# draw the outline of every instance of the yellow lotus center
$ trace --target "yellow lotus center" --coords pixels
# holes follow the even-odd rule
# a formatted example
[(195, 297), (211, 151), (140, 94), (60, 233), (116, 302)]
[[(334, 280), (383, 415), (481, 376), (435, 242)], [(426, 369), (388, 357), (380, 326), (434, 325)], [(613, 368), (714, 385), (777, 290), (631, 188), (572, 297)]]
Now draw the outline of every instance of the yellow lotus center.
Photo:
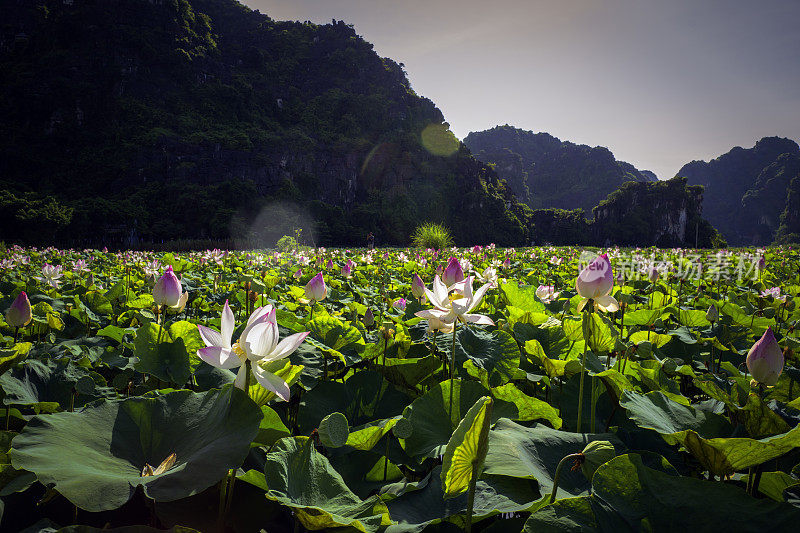
[(240, 341), (237, 341), (233, 344), (232, 349), (233, 353), (237, 356), (241, 363), (243, 364), (247, 361), (247, 357), (246, 353), (244, 349), (240, 343)]

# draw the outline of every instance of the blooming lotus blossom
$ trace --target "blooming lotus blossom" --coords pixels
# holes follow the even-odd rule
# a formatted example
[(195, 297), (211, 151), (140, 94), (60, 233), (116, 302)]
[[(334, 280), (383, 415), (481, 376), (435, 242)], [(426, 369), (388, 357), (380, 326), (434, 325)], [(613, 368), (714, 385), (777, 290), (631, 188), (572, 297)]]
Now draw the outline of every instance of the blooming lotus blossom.
[(404, 312), (407, 306), (407, 301), (403, 298), (399, 298), (392, 303), (392, 307), (398, 311), (403, 312)]
[(475, 279), (482, 283), (489, 283), (492, 289), (498, 287), (498, 276), (496, 268), (488, 266), (481, 273), (475, 272)]
[(6, 321), (9, 326), (16, 328), (23, 327), (29, 324), (32, 319), (32, 307), (26, 293), (22, 290), (16, 298), (6, 313)]
[(42, 276), (34, 278), (40, 281), (47, 284), (56, 289), (60, 287), (60, 280), (63, 276), (61, 272), (62, 268), (61, 265), (54, 266), (50, 264), (45, 264), (42, 268)]
[(780, 287), (773, 287), (766, 290), (761, 293), (761, 297), (771, 297), (776, 300), (781, 301), (786, 301), (786, 295), (781, 295), (781, 291)]
[(540, 285), (536, 291), (536, 295), (544, 304), (550, 303), (558, 298), (561, 292), (557, 292), (553, 286), (545, 285)]
[(305, 294), (308, 299), (317, 302), (324, 300), (327, 294), (327, 288), (324, 281), (323, 274), (320, 272), (305, 285)]
[(168, 265), (164, 273), (156, 282), (152, 292), (155, 304), (161, 306), (165, 306), (176, 309), (182, 308), (185, 304), (188, 296), (188, 293), (182, 291), (181, 283), (175, 275), (171, 266), (172, 265)]
[(576, 280), (576, 289), (579, 295), (586, 299), (578, 305), (578, 311), (582, 311), (588, 301), (592, 300), (596, 308), (600, 308), (604, 311), (613, 312), (619, 309), (618, 303), (614, 297), (610, 296), (614, 283), (614, 278), (610, 262), (607, 255), (604, 254), (597, 257), (581, 271)]
[(79, 259), (74, 263), (73, 268), (73, 272), (87, 272), (89, 271), (88, 264), (84, 259)]
[[(197, 351), (197, 355), (205, 362), (217, 368), (224, 369), (240, 368), (233, 384), (244, 391), (248, 365), (260, 386), (273, 392), (284, 401), (288, 401), (290, 396), (289, 386), (284, 380), (262, 368), (260, 364), (280, 360), (292, 354), (306, 338), (309, 332), (297, 333), (289, 336), (278, 342), (279, 335), (276, 318), (276, 312), (272, 305), (257, 308), (253, 311), (236, 344), (231, 344), (232, 336), (235, 326), (233, 314), (226, 300), (221, 317), (221, 332), (198, 324), (198, 329), (206, 347)], [(250, 360), (250, 365), (244, 364)]]
[(451, 257), (446, 268), (444, 270), (442, 274), (442, 280), (447, 287), (451, 287), (456, 283), (463, 281), (465, 279), (464, 272), (460, 263), (455, 257)]
[(147, 262), (145, 262), (142, 268), (146, 276), (156, 277), (161, 270), (161, 266), (158, 260), (154, 260)]
[(768, 327), (764, 334), (751, 348), (746, 358), (746, 365), (753, 378), (760, 383), (769, 386), (774, 386), (783, 370), (784, 364), (784, 357), (781, 349), (776, 340), (770, 326)]
[(433, 280), (432, 290), (426, 289), (426, 296), (434, 308), (417, 312), (415, 315), (426, 319), (435, 319), (446, 324), (454, 324), (457, 320), (462, 322), (486, 325), (494, 325), (494, 323), (488, 316), (470, 313), (480, 304), (483, 297), (490, 288), (490, 284), (482, 285), (474, 294), (472, 289), (473, 277), (469, 276), (461, 285), (463, 292), (454, 292), (451, 296), (450, 292), (453, 288), (449, 289), (437, 275)]

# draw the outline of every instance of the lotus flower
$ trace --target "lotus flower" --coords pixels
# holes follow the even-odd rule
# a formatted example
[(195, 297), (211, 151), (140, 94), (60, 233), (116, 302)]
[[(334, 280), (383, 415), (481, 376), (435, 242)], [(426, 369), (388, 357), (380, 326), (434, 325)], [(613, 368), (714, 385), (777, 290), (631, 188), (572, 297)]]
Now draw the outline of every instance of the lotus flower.
[(488, 325), (494, 325), (494, 323), (488, 316), (470, 313), (480, 304), (483, 297), (490, 287), (488, 283), (482, 286), (473, 294), (472, 288), (473, 276), (468, 277), (460, 287), (464, 287), (462, 293), (454, 292), (451, 297), (450, 290), (437, 275), (433, 280), (432, 291), (426, 288), (425, 292), (427, 297), (434, 309), (419, 311), (414, 315), (427, 319), (435, 319), (446, 324), (454, 324), (456, 320), (468, 323)]
[(753, 378), (760, 383), (769, 386), (774, 386), (783, 370), (784, 364), (784, 357), (781, 349), (776, 340), (770, 326), (763, 335), (751, 348), (746, 358), (746, 365)]
[(652, 283), (654, 283), (659, 280), (660, 274), (660, 273), (656, 266), (655, 267), (654, 265), (649, 267), (647, 272), (648, 278)]
[(442, 275), (442, 280), (447, 287), (451, 287), (457, 283), (463, 281), (465, 278), (461, 264), (455, 257), (451, 257)]
[(317, 302), (324, 300), (327, 294), (327, 288), (324, 281), (323, 274), (320, 272), (305, 285), (305, 294), (308, 299)]
[(422, 299), (425, 295), (425, 285), (423, 281), (418, 274), (414, 274), (412, 281), (411, 287), (411, 291), (414, 297), (418, 299)]
[(364, 326), (369, 327), (373, 325), (374, 323), (374, 316), (373, 312), (369, 307), (364, 314), (363, 322)]
[(709, 322), (714, 323), (719, 320), (719, 316), (720, 316), (718, 311), (714, 304), (711, 304), (707, 311), (706, 316), (706, 318)]
[(540, 285), (536, 291), (536, 295), (542, 302), (546, 304), (551, 302), (557, 299), (560, 293), (561, 292), (556, 292), (554, 287), (550, 286)]
[(181, 308), (185, 305), (188, 294), (182, 291), (181, 283), (175, 275), (170, 264), (162, 276), (156, 281), (152, 292), (155, 304), (161, 306), (162, 305), (173, 308)]
[(581, 271), (576, 280), (576, 289), (579, 295), (586, 299), (579, 304), (578, 309), (580, 312), (584, 307), (588, 300), (592, 300), (596, 307), (608, 312), (613, 312), (619, 309), (618, 301), (609, 294), (613, 290), (614, 280), (612, 269), (607, 253), (597, 257)]
[(16, 328), (23, 327), (29, 324), (32, 319), (32, 311), (31, 304), (26, 294), (23, 290), (16, 298), (6, 313), (6, 321), (9, 326)]
[(42, 268), (42, 276), (34, 278), (57, 289), (60, 285), (60, 280), (62, 276), (61, 272), (62, 268), (61, 265), (54, 266), (50, 264), (45, 264)]
[(475, 279), (482, 283), (489, 283), (492, 289), (498, 287), (498, 276), (496, 268), (489, 266), (484, 269), (482, 273), (477, 273), (476, 271)]
[(407, 306), (407, 302), (404, 298), (400, 298), (398, 299), (392, 303), (392, 307), (396, 310), (402, 312), (404, 312)]
[(294, 278), (299, 280), (302, 276), (302, 268), (299, 268), (298, 270), (294, 272), (293, 276)]
[(342, 267), (341, 272), (344, 277), (349, 279), (352, 275), (353, 268), (355, 267), (355, 263), (350, 259), (348, 259), (347, 263)]
[(284, 401), (288, 401), (290, 394), (289, 385), (279, 377), (261, 368), (260, 364), (280, 360), (292, 354), (305, 339), (309, 332), (297, 333), (289, 336), (278, 342), (279, 336), (275, 309), (270, 305), (255, 309), (249, 319), (236, 344), (231, 345), (232, 335), (235, 328), (234, 316), (226, 300), (221, 317), (221, 332), (198, 324), (198, 329), (206, 347), (197, 351), (197, 355), (205, 362), (217, 368), (226, 369), (239, 368), (234, 384), (237, 388), (244, 390), (247, 373), (246, 361), (251, 361), (250, 367), (258, 383), (263, 387), (273, 392)]
[(76, 272), (88, 272), (89, 270), (87, 262), (83, 259), (79, 259), (74, 263), (73, 267), (73, 271)]

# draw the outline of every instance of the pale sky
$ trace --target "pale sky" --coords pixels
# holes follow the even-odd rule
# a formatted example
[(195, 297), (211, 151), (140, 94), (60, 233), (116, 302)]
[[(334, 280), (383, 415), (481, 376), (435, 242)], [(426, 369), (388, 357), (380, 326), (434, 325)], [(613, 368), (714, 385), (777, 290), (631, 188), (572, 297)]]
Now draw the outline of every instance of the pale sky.
[(458, 137), (506, 123), (527, 130), (546, 132), (572, 142), (609, 147), (617, 158), (656, 172), (661, 179), (672, 177), (683, 164), (695, 159), (712, 159), (736, 146), (752, 147), (760, 137), (778, 135), (800, 141), (800, 1), (796, 0), (247, 0), (243, 3), (278, 20), (307, 20), (327, 24), (333, 18), (353, 24), (357, 33), (373, 44), (377, 53), (404, 64), (414, 91), (435, 101)]

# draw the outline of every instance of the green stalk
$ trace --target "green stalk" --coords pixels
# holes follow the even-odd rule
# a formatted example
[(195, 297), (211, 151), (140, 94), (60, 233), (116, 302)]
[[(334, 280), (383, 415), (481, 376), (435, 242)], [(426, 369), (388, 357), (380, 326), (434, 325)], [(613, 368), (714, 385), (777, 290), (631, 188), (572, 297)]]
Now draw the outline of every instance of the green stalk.
[(582, 414), (583, 402), (583, 394), (586, 364), (586, 356), (587, 350), (585, 345), (581, 362), (582, 367), (579, 385), (579, 391), (578, 408), (576, 430), (579, 434), (581, 431)]
[(474, 500), (477, 481), (477, 478), (479, 474), (479, 466), (477, 462), (473, 462), (472, 469), (472, 474), (469, 485), (465, 525), (465, 533), (471, 533), (472, 519), (473, 514)]
[(454, 390), (454, 380), (455, 358), (455, 350), (456, 336), (458, 321), (455, 321), (453, 329), (451, 350), (450, 373), (450, 383), (449, 406), (449, 413), (452, 424), (452, 406)]
[(561, 459), (557, 466), (553, 481), (553, 488), (550, 497), (549, 503), (551, 504), (555, 502), (558, 487), (561, 473), (563, 467), (569, 459), (578, 459), (584, 455), (581, 452), (577, 453), (570, 454)]
[(591, 379), (591, 388), (590, 411), (590, 432), (593, 433), (595, 432), (595, 421), (596, 405), (595, 396), (596, 382), (596, 378), (593, 376)]

